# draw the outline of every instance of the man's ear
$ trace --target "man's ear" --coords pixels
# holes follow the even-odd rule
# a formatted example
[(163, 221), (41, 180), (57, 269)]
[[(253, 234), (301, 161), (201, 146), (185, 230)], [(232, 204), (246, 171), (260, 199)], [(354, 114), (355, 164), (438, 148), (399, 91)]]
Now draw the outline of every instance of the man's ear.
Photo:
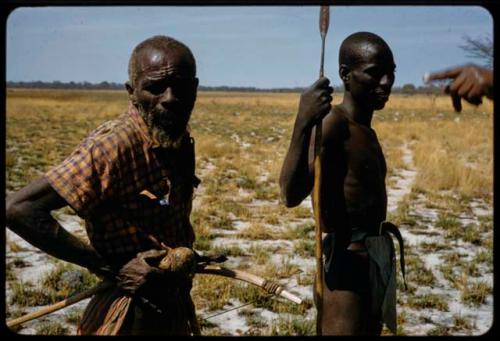
[(339, 67), (339, 75), (342, 80), (344, 83), (349, 81), (350, 75), (350, 70), (348, 66), (344, 64), (341, 64)]
[(134, 89), (130, 83), (130, 81), (128, 81), (125, 83), (125, 87), (129, 95), (132, 95), (134, 91)]
[(350, 87), (350, 69), (347, 65), (343, 64), (342, 63), (339, 67), (339, 75), (344, 85), (345, 90), (349, 91)]
[(135, 103), (135, 100), (134, 89), (129, 81), (128, 80), (125, 84), (125, 87), (127, 91), (129, 99), (130, 99), (132, 103)]

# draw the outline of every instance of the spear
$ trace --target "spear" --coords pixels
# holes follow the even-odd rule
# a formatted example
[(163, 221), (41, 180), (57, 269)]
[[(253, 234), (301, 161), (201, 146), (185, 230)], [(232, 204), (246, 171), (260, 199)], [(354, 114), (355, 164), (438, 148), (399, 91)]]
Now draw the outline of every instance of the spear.
[[(323, 260), (321, 220), (321, 207), (320, 203), (321, 195), (321, 161), (320, 157), (322, 133), (322, 122), (321, 120), (316, 124), (315, 135), (315, 142), (314, 151), (315, 155), (314, 162), (314, 178), (313, 199), (313, 203), (315, 223), (315, 249), (316, 267), (315, 290), (315, 295), (317, 299), (316, 305), (317, 309), (317, 320), (316, 327), (317, 335), (321, 335), (322, 312), (323, 290)], [(320, 78), (324, 76), (324, 60), (325, 40), (329, 25), (329, 6), (321, 6), (320, 10), (319, 25), (322, 44), (321, 49)]]

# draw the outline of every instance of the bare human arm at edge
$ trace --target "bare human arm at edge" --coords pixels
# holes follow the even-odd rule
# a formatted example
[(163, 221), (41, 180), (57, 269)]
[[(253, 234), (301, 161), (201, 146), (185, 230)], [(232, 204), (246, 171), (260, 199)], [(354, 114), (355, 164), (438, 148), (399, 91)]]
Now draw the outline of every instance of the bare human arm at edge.
[(6, 221), (8, 228), (13, 231), (34, 246), (55, 257), (84, 267), (97, 274), (110, 276), (104, 261), (95, 249), (67, 231), (51, 216), (50, 212), (68, 205), (66, 201), (51, 187), (45, 177), (41, 177), (20, 190), (8, 196), (6, 200)]
[(468, 102), (474, 105), (478, 105), (482, 103), (482, 97), (485, 96), (490, 99), (493, 99), (493, 71), (473, 64), (466, 65), (432, 73), (427, 75), (424, 80), (426, 82), (438, 80), (452, 79), (451, 83), (444, 88), (444, 92), (451, 95), (455, 111), (460, 112), (461, 108), (460, 98), (464, 99)]

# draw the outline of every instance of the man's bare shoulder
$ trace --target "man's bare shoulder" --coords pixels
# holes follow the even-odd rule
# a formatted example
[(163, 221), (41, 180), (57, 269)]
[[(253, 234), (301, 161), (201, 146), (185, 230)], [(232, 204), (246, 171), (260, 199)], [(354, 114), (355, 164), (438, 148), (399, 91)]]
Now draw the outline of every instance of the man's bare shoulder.
[(326, 141), (341, 141), (345, 140), (348, 136), (349, 132), (349, 120), (345, 116), (339, 106), (334, 106), (330, 112), (325, 116), (323, 126), (323, 131), (324, 137)]

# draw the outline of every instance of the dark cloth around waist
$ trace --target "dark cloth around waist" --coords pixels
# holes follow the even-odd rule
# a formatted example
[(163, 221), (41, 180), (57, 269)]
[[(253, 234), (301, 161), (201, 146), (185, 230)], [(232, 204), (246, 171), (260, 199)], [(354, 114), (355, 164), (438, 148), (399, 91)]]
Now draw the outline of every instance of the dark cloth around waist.
[(404, 284), (406, 289), (404, 258), (404, 249), (402, 237), (397, 227), (390, 222), (382, 222), (378, 228), (377, 233), (371, 233), (364, 229), (353, 229), (351, 241), (354, 244), (364, 244), (365, 250), (359, 245), (355, 245), (357, 250), (335, 250), (335, 236), (332, 232), (323, 239), (323, 248), (325, 260), (324, 273), (325, 282), (329, 290), (348, 290), (356, 292), (370, 301), (372, 314), (380, 317), (390, 330), (395, 333), (397, 317), (396, 310), (396, 277), (395, 252), (391, 234), (395, 236), (399, 242), (401, 267)]

